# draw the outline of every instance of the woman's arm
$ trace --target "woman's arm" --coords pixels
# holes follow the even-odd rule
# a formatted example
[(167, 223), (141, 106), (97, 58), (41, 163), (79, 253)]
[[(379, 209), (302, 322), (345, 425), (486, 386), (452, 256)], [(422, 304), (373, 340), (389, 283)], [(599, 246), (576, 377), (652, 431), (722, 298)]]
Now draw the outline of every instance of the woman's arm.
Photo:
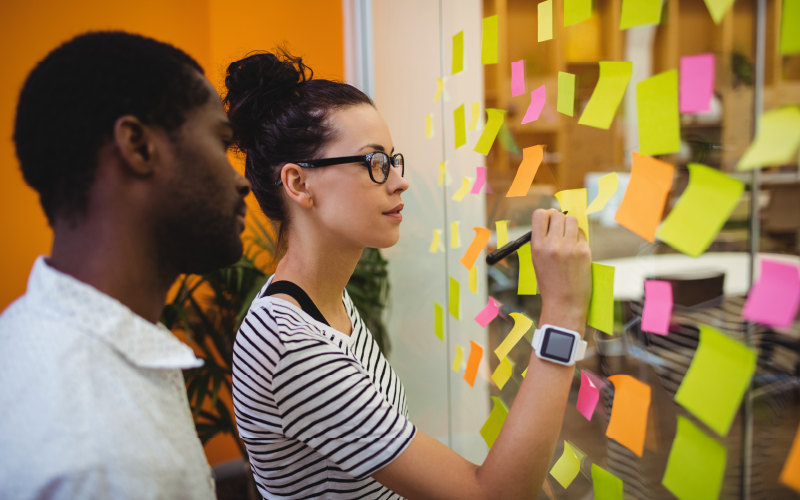
[[(541, 360), (532, 352), (528, 371), (498, 438), (481, 467), (472, 464), (436, 440), (420, 432), (404, 452), (390, 464), (371, 475), (374, 479), (406, 498), (511, 499), (536, 498), (544, 480), (560, 431), (574, 368)], [(532, 256), (543, 303), (539, 324), (550, 324), (577, 331), (583, 336), (591, 291), (591, 256), (588, 244), (574, 217), (567, 217), (555, 210), (536, 210), (532, 218)]]

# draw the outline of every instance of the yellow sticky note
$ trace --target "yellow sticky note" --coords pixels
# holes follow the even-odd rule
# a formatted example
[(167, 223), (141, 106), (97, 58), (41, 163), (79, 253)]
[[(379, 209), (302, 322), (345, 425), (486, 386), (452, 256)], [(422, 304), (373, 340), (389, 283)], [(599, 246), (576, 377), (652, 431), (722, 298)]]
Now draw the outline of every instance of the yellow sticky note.
[(456, 149), (466, 144), (466, 135), (465, 112), (464, 103), (454, 110), (454, 122), (455, 144)]
[(495, 353), (501, 361), (506, 357), (511, 350), (530, 328), (533, 324), (533, 321), (525, 315), (521, 313), (510, 313), (510, 314), (514, 320), (514, 326), (511, 331), (504, 340), (495, 351)]
[(599, 64), (600, 70), (598, 82), (586, 107), (579, 120), (579, 124), (605, 129), (609, 129), (632, 75), (633, 63), (629, 62), (619, 62), (601, 61)]
[(439, 250), (441, 237), (441, 230), (437, 229), (433, 230), (433, 239), (430, 247), (429, 250), (430, 253), (435, 253)]
[(437, 88), (436, 93), (434, 98), (434, 102), (436, 102), (440, 100), (444, 86), (444, 83), (442, 79), (438, 78), (437, 79)]
[(457, 373), (460, 372), (460, 369), (463, 362), (463, 348), (459, 345), (455, 345), (456, 351), (455, 357), (453, 363), (451, 367), (453, 371)]
[(636, 96), (639, 139), (639, 153), (643, 155), (658, 155), (676, 152), (680, 149), (680, 135), (678, 85), (678, 70), (671, 70), (656, 75), (638, 83)]
[(523, 149), (523, 159), (518, 169), (512, 184), (505, 197), (522, 197), (527, 195), (534, 178), (543, 159), (543, 145), (537, 145), (529, 147)]
[[(782, 55), (788, 55), (800, 53), (800, 32), (797, 28), (800, 24), (800, 0), (783, 0), (783, 4), (781, 14), (781, 28), (780, 51)], [(798, 484), (800, 484), (800, 478), (798, 478)], [(800, 487), (797, 487), (798, 491), (800, 491)]]
[[(760, 167), (777, 166), (789, 163), (795, 156), (800, 145), (800, 109), (796, 106), (789, 106), (764, 113), (760, 118), (758, 132), (753, 142), (737, 164), (737, 170), (748, 170)], [(796, 29), (800, 33), (800, 25)]]
[(445, 180), (445, 175), (446, 171), (445, 164), (444, 162), (439, 162), (439, 176), (437, 186), (442, 186)]
[(452, 200), (457, 201), (462, 201), (471, 188), (471, 184), (469, 179), (465, 177), (462, 177), (462, 184), (461, 186), (452, 197)]
[(677, 432), (669, 455), (666, 469), (661, 483), (680, 500), (702, 500), (719, 498), (721, 488), (725, 473), (727, 453), (725, 448), (712, 438), (708, 436), (688, 419), (679, 415), (677, 425)]
[(657, 232), (657, 237), (674, 248), (693, 257), (698, 257), (708, 248), (738, 203), (744, 191), (744, 183), (712, 168), (699, 164), (690, 163), (688, 167), (690, 175), (688, 186)]
[(552, 0), (547, 0), (538, 4), (538, 42), (550, 40), (553, 38), (553, 4)]
[(564, 190), (554, 194), (559, 203), (562, 211), (568, 211), (568, 217), (573, 217), (577, 218), (579, 228), (583, 230), (588, 242), (589, 238), (589, 229), (587, 213), (587, 193), (585, 188), (580, 189)]
[(574, 116), (574, 103), (575, 81), (575, 76), (576, 75), (564, 72), (558, 72), (558, 79), (557, 111), (570, 116)]
[(468, 129), (470, 131), (475, 130), (477, 126), (480, 115), (480, 102), (473, 102), (471, 105), (471, 120)]
[(499, 435), (503, 425), (508, 415), (508, 409), (498, 397), (492, 396), (493, 404), (493, 408), (488, 418), (480, 430), (480, 434), (484, 439), (490, 450)]
[(592, 464), (591, 471), (593, 486), (595, 500), (623, 500), (623, 481), (609, 472), (595, 464)]
[(425, 137), (428, 138), (432, 137), (433, 133), (432, 126), (432, 114), (428, 114), (427, 116), (426, 114), (426, 126)]
[(494, 64), (498, 62), (498, 15), (483, 18), (482, 41), (481, 64)]
[(463, 70), (464, 56), (464, 44), (463, 31), (462, 31), (453, 36), (452, 43), (453, 48), (452, 59), (451, 74), (455, 75)]
[(531, 247), (530, 241), (517, 250), (519, 261), (518, 295), (536, 295), (538, 292), (538, 284), (532, 260)]
[(492, 108), (486, 108), (488, 119), (487, 123), (474, 149), (474, 151), (484, 155), (488, 155), (490, 149), (500, 129), (504, 122), (506, 111)]
[(444, 341), (444, 311), (442, 306), (438, 302), (434, 302), (434, 332), (437, 337), (442, 341)]
[(577, 476), (580, 471), (580, 461), (571, 446), (565, 440), (563, 454), (551, 469), (550, 473), (559, 483), (565, 490)]
[(471, 292), (477, 294), (478, 292), (477, 268), (477, 265), (473, 265), (473, 266), (469, 271), (469, 288)]
[(564, 0), (564, 26), (569, 26), (590, 18), (592, 14), (592, 0)]
[(601, 331), (609, 335), (613, 335), (614, 315), (614, 295), (613, 291), (614, 279), (614, 267), (604, 265), (596, 263), (592, 263), (592, 292), (587, 321), (588, 325)]
[(460, 240), (459, 231), (460, 221), (453, 221), (450, 226), (451, 232), (451, 248), (460, 248), (461, 245)]
[(513, 363), (506, 357), (501, 361), (491, 377), (499, 389), (501, 390), (510, 378), (512, 374), (513, 368)]
[(651, 387), (628, 375), (614, 375), (607, 378), (613, 383), (615, 391), (612, 412), (607, 429), (606, 436), (617, 441), (641, 458), (643, 452), (646, 430), (648, 410), (651, 398)]
[(522, 373), (522, 377), (524, 378), (526, 376), (528, 369), (527, 367)]
[(662, 0), (623, 0), (621, 12), (619, 29), (624, 30), (635, 26), (655, 24), (660, 24), (662, 5)]
[(587, 208), (586, 213), (587, 215), (602, 210), (616, 192), (619, 186), (617, 174), (615, 173), (611, 173), (598, 179), (598, 194), (592, 202)]
[(734, 0), (705, 0), (706, 5), (712, 18), (717, 26), (721, 22), (729, 8), (734, 2)]
[(504, 246), (508, 243), (507, 220), (500, 221), (496, 221), (496, 228), (497, 248), (500, 248)]
[(778, 480), (783, 484), (793, 489), (800, 494), (800, 426), (798, 430), (795, 436), (787, 459), (785, 462)]
[(460, 320), (460, 285), (458, 281), (450, 275), (449, 300), (449, 312), (456, 320)]

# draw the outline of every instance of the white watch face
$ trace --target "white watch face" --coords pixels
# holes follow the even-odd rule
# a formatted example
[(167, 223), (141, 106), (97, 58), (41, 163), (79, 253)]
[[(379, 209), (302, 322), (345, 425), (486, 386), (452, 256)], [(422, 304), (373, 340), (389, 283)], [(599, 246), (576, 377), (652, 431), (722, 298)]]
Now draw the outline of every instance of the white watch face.
[(565, 333), (553, 328), (546, 328), (543, 333), (541, 347), (539, 352), (540, 356), (565, 363), (569, 363), (572, 359), (572, 355), (575, 346), (576, 338), (573, 334)]

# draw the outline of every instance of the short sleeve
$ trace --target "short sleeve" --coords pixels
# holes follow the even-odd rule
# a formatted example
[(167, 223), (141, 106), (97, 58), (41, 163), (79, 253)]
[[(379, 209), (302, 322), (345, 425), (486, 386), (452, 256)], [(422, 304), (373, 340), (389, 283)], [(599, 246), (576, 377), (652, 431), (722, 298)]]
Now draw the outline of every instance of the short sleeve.
[(291, 343), (278, 364), (273, 380), (273, 391), (281, 416), (285, 436), (301, 441), (336, 464), (345, 472), (355, 478), (366, 477), (389, 464), (404, 451), (416, 434), (416, 428), (389, 404), (370, 381), (369, 376), (357, 360), (320, 339), (308, 338)]

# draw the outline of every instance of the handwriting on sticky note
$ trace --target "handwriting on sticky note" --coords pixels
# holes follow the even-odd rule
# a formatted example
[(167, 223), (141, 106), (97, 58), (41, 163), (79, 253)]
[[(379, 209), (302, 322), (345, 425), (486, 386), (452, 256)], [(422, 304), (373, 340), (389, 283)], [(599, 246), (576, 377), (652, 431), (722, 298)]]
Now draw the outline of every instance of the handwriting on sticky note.
[(800, 53), (800, 30), (795, 29), (800, 25), (800, 0), (784, 0), (781, 13), (781, 28), (780, 49), (781, 55), (788, 55)]
[(460, 240), (459, 231), (460, 221), (453, 221), (450, 226), (451, 244), (450, 248), (460, 248), (461, 244)]
[(512, 96), (517, 96), (523, 94), (525, 91), (525, 79), (524, 60), (522, 60), (511, 63), (512, 73), (511, 85), (512, 89)]
[(783, 466), (779, 479), (781, 483), (793, 489), (800, 494), (800, 426), (795, 436), (788, 457)]
[(721, 333), (708, 325), (700, 325), (700, 340), (692, 362), (675, 396), (675, 401), (681, 404), (721, 436), (727, 435), (736, 413), (755, 370), (757, 356), (755, 351)]
[(464, 104), (462, 104), (454, 110), (454, 124), (455, 146), (456, 149), (466, 144), (466, 128), (465, 109)]
[(460, 320), (460, 283), (454, 278), (450, 275), (449, 286), (449, 305), (448, 303), (449, 312), (456, 320)]
[(726, 13), (730, 7), (734, 2), (734, 0), (705, 0), (706, 5), (715, 23), (715, 24), (719, 25)]
[(426, 126), (425, 137), (428, 138), (432, 137), (433, 133), (432, 126), (432, 116), (433, 115), (430, 114), (426, 115)]
[(642, 317), (641, 329), (646, 332), (662, 335), (667, 335), (669, 332), (670, 321), (673, 305), (672, 287), (670, 282), (657, 280), (646, 280), (644, 284), (645, 296)]
[(492, 108), (487, 108), (486, 110), (488, 118), (487, 123), (474, 149), (474, 151), (484, 155), (488, 155), (489, 151), (503, 124), (506, 111)]
[(494, 299), (489, 297), (487, 305), (484, 308), (474, 319), (479, 324), (484, 328), (499, 314), (499, 308), (501, 303)]
[(557, 111), (570, 116), (574, 116), (574, 103), (575, 81), (575, 76), (576, 75), (564, 72), (558, 72), (558, 79)]
[(523, 149), (523, 160), (519, 166), (513, 182), (505, 197), (522, 197), (526, 196), (541, 163), (543, 158), (543, 145), (537, 145)]
[(500, 360), (504, 359), (512, 349), (530, 328), (533, 324), (533, 321), (525, 315), (521, 313), (511, 313), (511, 315), (514, 320), (514, 326), (504, 340), (495, 351), (495, 353)]
[(441, 236), (441, 230), (435, 229), (433, 231), (433, 237), (431, 245), (429, 249), (429, 253), (435, 253), (439, 250), (440, 246)]
[(634, 64), (630, 62), (619, 62), (603, 61), (598, 63), (600, 68), (599, 80), (585, 109), (579, 120), (579, 124), (592, 126), (597, 128), (608, 129), (611, 124), (631, 78)]
[(749, 170), (759, 167), (776, 166), (789, 163), (794, 157), (800, 145), (800, 109), (796, 106), (788, 106), (779, 109), (766, 112), (760, 117), (758, 129), (755, 139), (737, 164), (737, 170)]
[(530, 241), (517, 250), (519, 262), (518, 291), (518, 295), (534, 295), (538, 294), (538, 284), (532, 260), (531, 248)]
[(698, 257), (708, 248), (738, 203), (744, 191), (744, 183), (712, 168), (698, 164), (690, 163), (688, 167), (690, 175), (688, 186), (657, 232), (657, 237), (674, 248), (693, 257)]
[(555, 193), (555, 196), (558, 201), (562, 211), (568, 212), (568, 217), (573, 217), (577, 218), (579, 228), (583, 230), (588, 241), (589, 239), (589, 229), (587, 211), (587, 192), (585, 188), (577, 189), (565, 190)]
[(680, 500), (702, 500), (719, 498), (722, 482), (725, 474), (726, 458), (726, 449), (714, 439), (708, 436), (688, 419), (678, 415), (677, 432), (668, 459), (666, 470), (661, 483)]
[(661, 16), (662, 6), (661, 0), (623, 0), (619, 29), (624, 30), (635, 26), (646, 25), (659, 24)]
[(438, 302), (434, 302), (434, 332), (437, 337), (442, 341), (444, 341), (444, 311), (442, 306)]
[(480, 102), (473, 102), (471, 105), (471, 120), (468, 129), (469, 131), (476, 130), (477, 126), (480, 116)]
[(797, 266), (761, 258), (760, 276), (749, 292), (742, 313), (743, 318), (762, 324), (779, 328), (790, 328), (796, 318), (800, 301), (800, 279)]
[(587, 324), (609, 335), (613, 335), (614, 315), (614, 294), (613, 290), (614, 280), (614, 267), (604, 265), (596, 263), (592, 263), (592, 292), (587, 320)]
[(473, 265), (473, 266), (469, 271), (469, 290), (473, 293), (478, 294), (478, 282), (477, 269), (477, 265)]
[(513, 368), (513, 364), (508, 358), (504, 358), (499, 364), (494, 372), (491, 377), (497, 386), (499, 390), (502, 390), (507, 381), (509, 380), (512, 374)]
[(615, 221), (650, 242), (655, 241), (656, 230), (661, 219), (666, 201), (672, 185), (674, 167), (667, 163), (633, 152), (633, 164), (630, 179), (619, 208), (615, 216)]
[(680, 61), (680, 113), (697, 113), (709, 111), (714, 91), (715, 71), (715, 56), (711, 53), (682, 57)]
[(462, 177), (462, 184), (460, 188), (456, 191), (452, 197), (452, 200), (457, 201), (462, 201), (471, 188), (471, 184), (469, 179), (465, 177)]
[(606, 434), (607, 437), (614, 439), (640, 457), (642, 456), (644, 445), (647, 421), (647, 415), (651, 397), (651, 387), (628, 375), (613, 375), (608, 378), (613, 383), (615, 390), (612, 412)]
[(564, 0), (564, 26), (569, 26), (590, 18), (592, 14), (592, 0)]
[(678, 70), (671, 70), (656, 75), (638, 83), (636, 96), (639, 140), (639, 153), (643, 155), (658, 155), (676, 152), (680, 149), (680, 131), (678, 97)]
[(494, 64), (498, 62), (498, 15), (493, 15), (483, 19), (482, 26), (482, 39), (481, 60), (481, 64)]
[(612, 173), (607, 175), (603, 176), (598, 179), (598, 194), (588, 207), (586, 210), (586, 214), (591, 214), (602, 210), (616, 192), (619, 185), (618, 178), (616, 173)]
[(508, 232), (507, 228), (508, 220), (503, 220), (501, 221), (496, 221), (495, 224), (496, 226), (497, 248), (500, 248), (504, 246), (508, 243)]
[(609, 472), (595, 464), (592, 464), (591, 470), (594, 494), (594, 500), (623, 500), (623, 481)]
[(437, 78), (437, 88), (436, 93), (434, 97), (434, 102), (435, 102), (439, 101), (442, 95), (442, 92), (444, 88), (444, 83), (442, 79), (441, 78)]
[(463, 348), (459, 345), (455, 345), (456, 352), (453, 363), (451, 367), (452, 370), (457, 373), (460, 372), (461, 367), (463, 362)]
[(565, 440), (563, 454), (551, 469), (550, 473), (559, 483), (565, 490), (577, 476), (580, 470), (580, 461), (571, 446)]
[(452, 59), (451, 74), (454, 75), (463, 71), (464, 55), (464, 45), (463, 30), (452, 37)]
[(550, 40), (553, 38), (553, 0), (546, 0), (538, 4), (538, 42)]
[(487, 420), (480, 430), (480, 433), (490, 450), (499, 435), (508, 414), (508, 409), (498, 397), (491, 396), (493, 403), (493, 407)]
[(476, 167), (476, 180), (471, 189), (470, 190), (470, 194), (479, 194), (481, 189), (484, 185), (486, 181), (486, 167), (478, 166), (480, 167)]
[(576, 406), (578, 410), (587, 420), (591, 420), (595, 408), (599, 400), (599, 391), (586, 373), (582, 371), (581, 374), (581, 383)]
[(474, 387), (474, 383), (483, 354), (483, 347), (475, 342), (470, 340), (470, 353), (468, 359), (467, 364), (463, 378), (471, 387)]
[(538, 120), (541, 113), (546, 102), (546, 87), (543, 85), (531, 92), (531, 102), (522, 120), (521, 124), (526, 124)]

